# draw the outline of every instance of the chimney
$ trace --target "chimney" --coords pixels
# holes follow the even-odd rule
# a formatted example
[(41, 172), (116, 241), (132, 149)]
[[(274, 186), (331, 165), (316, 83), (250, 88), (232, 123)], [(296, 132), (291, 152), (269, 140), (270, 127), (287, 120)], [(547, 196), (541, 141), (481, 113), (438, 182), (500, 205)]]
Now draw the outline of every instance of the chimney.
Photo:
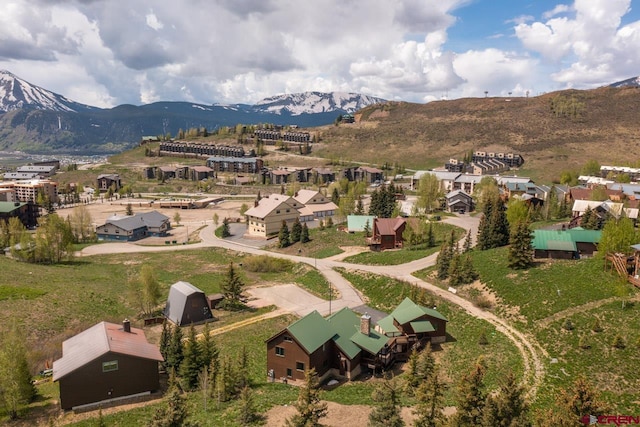
[(254, 202), (254, 207), (258, 207), (259, 203), (258, 199), (257, 198)]
[(124, 332), (131, 333), (131, 327), (130, 322), (128, 319), (124, 319), (123, 324), (123, 328)]
[(360, 327), (360, 332), (363, 334), (368, 335), (370, 334), (371, 320), (371, 316), (366, 313), (361, 316)]

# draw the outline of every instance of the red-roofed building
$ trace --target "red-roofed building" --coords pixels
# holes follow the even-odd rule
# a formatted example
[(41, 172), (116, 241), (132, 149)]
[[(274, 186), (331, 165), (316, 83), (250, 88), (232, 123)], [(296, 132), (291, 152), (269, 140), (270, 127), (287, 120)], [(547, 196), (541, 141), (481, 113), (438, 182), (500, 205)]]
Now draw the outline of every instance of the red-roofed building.
[(374, 218), (373, 227), (373, 236), (367, 239), (367, 243), (371, 250), (378, 251), (388, 249), (402, 248), (403, 244), (403, 239), (402, 235), (406, 226), (406, 220), (403, 218), (397, 217), (399, 218)]
[(132, 328), (127, 319), (121, 324), (102, 322), (64, 341), (62, 347), (63, 357), (53, 362), (53, 380), (59, 382), (60, 392), (60, 402), (62, 409), (67, 410), (98, 403), (105, 404), (112, 403), (125, 398), (149, 394), (159, 389), (159, 371), (158, 363), (163, 360), (158, 347), (148, 342), (142, 329)]

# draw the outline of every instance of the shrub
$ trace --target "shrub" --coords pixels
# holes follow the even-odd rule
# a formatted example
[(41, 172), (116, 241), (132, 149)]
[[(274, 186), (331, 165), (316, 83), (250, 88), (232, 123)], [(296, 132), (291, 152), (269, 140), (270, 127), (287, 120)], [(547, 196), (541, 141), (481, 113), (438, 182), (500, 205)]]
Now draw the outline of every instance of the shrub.
[(574, 329), (574, 326), (570, 319), (566, 319), (563, 324), (562, 326), (564, 330), (570, 331)]
[(581, 349), (589, 349), (591, 346), (587, 340), (585, 336), (581, 336), (578, 344)]
[(592, 331), (597, 333), (603, 331), (603, 329), (598, 318), (595, 318), (591, 328)]
[(614, 348), (623, 349), (627, 346), (626, 345), (624, 338), (619, 334), (618, 335), (617, 333), (612, 342), (612, 345)]
[(291, 269), (294, 263), (286, 259), (283, 259), (272, 257), (265, 255), (256, 255), (243, 258), (242, 265), (247, 271), (263, 273), (272, 272), (283, 272)]
[(486, 334), (485, 330), (483, 329), (480, 335), (478, 340), (478, 344), (484, 346), (489, 344)]

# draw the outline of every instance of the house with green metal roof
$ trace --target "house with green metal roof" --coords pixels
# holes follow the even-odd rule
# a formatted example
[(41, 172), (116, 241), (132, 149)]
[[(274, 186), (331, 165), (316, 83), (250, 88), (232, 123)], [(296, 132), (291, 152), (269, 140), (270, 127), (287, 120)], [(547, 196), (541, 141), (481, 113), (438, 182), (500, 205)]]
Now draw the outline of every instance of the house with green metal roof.
[(591, 256), (597, 249), (597, 245), (600, 240), (602, 232), (599, 230), (587, 230), (580, 227), (576, 227), (568, 230), (534, 230), (532, 243), (535, 258), (570, 259), (577, 259), (583, 256)]
[(353, 379), (365, 371), (385, 369), (398, 360), (405, 360), (413, 345), (426, 338), (436, 343), (445, 341), (447, 319), (435, 310), (417, 305), (407, 298), (391, 315), (384, 319), (392, 319), (382, 327), (373, 325), (369, 314), (360, 315), (346, 307), (326, 318), (314, 311), (293, 323), (267, 340), (267, 363), (268, 381), (298, 382), (304, 380), (304, 372), (308, 369), (315, 369), (321, 382), (329, 377)]
[(423, 340), (427, 339), (432, 343), (441, 343), (446, 341), (446, 325), (449, 320), (435, 309), (422, 306), (415, 303), (410, 298), (406, 298), (389, 315), (378, 322), (377, 329), (379, 332), (394, 338), (392, 350), (397, 353), (406, 354), (414, 344)]

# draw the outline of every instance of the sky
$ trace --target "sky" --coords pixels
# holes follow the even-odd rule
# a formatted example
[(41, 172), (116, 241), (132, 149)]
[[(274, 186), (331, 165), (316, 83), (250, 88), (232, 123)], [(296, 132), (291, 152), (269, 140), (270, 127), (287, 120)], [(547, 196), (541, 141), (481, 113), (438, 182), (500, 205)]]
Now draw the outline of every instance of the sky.
[(562, 2), (543, 0), (114, 0), (3, 0), (0, 5), (0, 67), (31, 83), (91, 106), (110, 107), (127, 103), (137, 105), (160, 101), (183, 101), (206, 104), (254, 103), (270, 96), (308, 91), (361, 93), (386, 99), (423, 103), (441, 99), (494, 96), (533, 96), (565, 88), (589, 89), (640, 75), (640, 0), (579, 0)]

